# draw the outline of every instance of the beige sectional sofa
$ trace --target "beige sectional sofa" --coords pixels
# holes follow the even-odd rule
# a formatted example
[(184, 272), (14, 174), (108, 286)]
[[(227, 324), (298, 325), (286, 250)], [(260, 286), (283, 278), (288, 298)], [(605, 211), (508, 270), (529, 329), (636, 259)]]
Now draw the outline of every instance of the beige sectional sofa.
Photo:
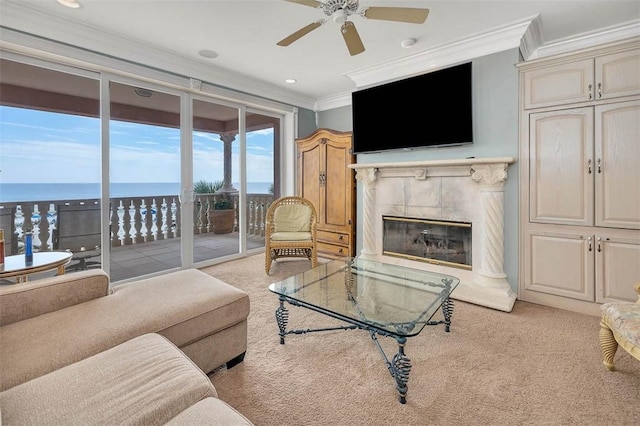
[(198, 270), (191, 269), (111, 287), (107, 275), (98, 269), (0, 287), (0, 413), (3, 425), (22, 424), (252, 424), (215, 396), (216, 392), (205, 374), (224, 364), (229, 368), (242, 361), (246, 350), (247, 317), (249, 313), (249, 299), (246, 293)]

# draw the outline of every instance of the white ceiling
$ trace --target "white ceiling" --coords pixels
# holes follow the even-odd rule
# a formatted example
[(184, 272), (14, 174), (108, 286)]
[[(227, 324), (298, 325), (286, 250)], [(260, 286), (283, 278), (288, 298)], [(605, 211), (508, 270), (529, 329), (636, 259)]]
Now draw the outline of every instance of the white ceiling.
[[(0, 0), (0, 26), (18, 30), (74, 45), (149, 64), (150, 58), (169, 55), (190, 65), (196, 75), (187, 75), (208, 81), (201, 70), (206, 69), (219, 76), (236, 76), (229, 87), (253, 84), (262, 85), (305, 99), (316, 101), (349, 93), (358, 87), (352, 78), (355, 74), (454, 45), (537, 18), (539, 46), (553, 44), (580, 34), (629, 25), (638, 33), (640, 18), (640, 1), (621, 1), (609, 0), (587, 1), (565, 0), (539, 1), (426, 0), (422, 1), (360, 0), (360, 7), (383, 6), (428, 8), (430, 12), (425, 24), (414, 24), (372, 20), (357, 16), (351, 17), (366, 48), (364, 53), (354, 56), (349, 55), (337, 25), (332, 20), (287, 47), (276, 46), (279, 40), (308, 24), (326, 17), (321, 10), (281, 0), (236, 0), (230, 1), (208, 0), (79, 0), (83, 6), (77, 10), (61, 6), (54, 0)], [(204, 58), (197, 53), (203, 49), (213, 50), (219, 55), (214, 59)], [(418, 40), (413, 47), (404, 50), (399, 43), (408, 37)], [(295, 85), (283, 83), (286, 78), (298, 79)], [(467, 52), (472, 58), (475, 52)]]

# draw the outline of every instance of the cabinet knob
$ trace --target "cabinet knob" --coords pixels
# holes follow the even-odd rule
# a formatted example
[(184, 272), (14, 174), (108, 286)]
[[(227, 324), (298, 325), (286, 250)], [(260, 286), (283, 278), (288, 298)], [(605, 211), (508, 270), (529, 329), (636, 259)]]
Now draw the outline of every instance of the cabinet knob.
[(588, 87), (588, 99), (591, 100), (592, 98), (592, 84), (589, 84)]
[(597, 86), (598, 88), (598, 98), (602, 98), (602, 84), (600, 83), (599, 82)]
[(592, 236), (588, 237), (588, 251), (591, 252), (592, 250), (592, 237), (590, 237)]
[(600, 157), (597, 161), (597, 173), (599, 173), (599, 175), (602, 171), (601, 165), (601, 161)]
[(589, 158), (587, 164), (588, 170), (588, 174), (592, 174), (592, 160), (590, 159)]

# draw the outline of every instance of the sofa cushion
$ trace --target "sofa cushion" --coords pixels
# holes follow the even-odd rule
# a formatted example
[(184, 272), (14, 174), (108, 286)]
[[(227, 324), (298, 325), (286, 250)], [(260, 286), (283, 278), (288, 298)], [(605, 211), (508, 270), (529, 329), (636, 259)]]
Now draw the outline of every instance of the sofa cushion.
[(108, 295), (109, 289), (109, 277), (101, 270), (86, 271), (41, 279), (13, 285), (0, 286), (0, 326), (4, 326), (9, 324), (98, 298)]
[(191, 406), (167, 423), (166, 426), (201, 426), (207, 424), (213, 425), (236, 426), (252, 426), (251, 422), (233, 408), (221, 400), (216, 398), (206, 398)]
[(215, 389), (206, 375), (199, 369), (178, 349), (165, 338), (156, 334), (145, 334), (103, 352), (0, 393), (0, 404), (4, 424), (39, 424), (74, 425), (102, 424), (107, 425), (130, 424), (143, 424), (148, 425), (165, 423), (187, 408), (208, 397), (217, 397)]
[(0, 390), (6, 389), (103, 351), (138, 336), (148, 333), (161, 333), (179, 347), (185, 346), (246, 320), (249, 313), (249, 299), (246, 293), (199, 270), (189, 269), (115, 286), (111, 295), (8, 325), (0, 329)]

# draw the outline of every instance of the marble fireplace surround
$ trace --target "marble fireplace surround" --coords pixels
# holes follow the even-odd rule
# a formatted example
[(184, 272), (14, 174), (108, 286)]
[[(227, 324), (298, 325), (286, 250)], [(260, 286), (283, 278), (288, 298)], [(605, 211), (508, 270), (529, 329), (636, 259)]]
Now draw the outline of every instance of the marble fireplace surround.
[[(362, 229), (363, 235), (362, 248), (359, 257), (452, 275), (460, 278), (460, 284), (452, 294), (452, 298), (507, 312), (512, 310), (516, 297), (509, 284), (504, 269), (504, 189), (508, 166), (515, 161), (512, 157), (466, 159), (384, 163), (353, 164), (348, 167), (356, 170), (356, 178), (363, 186)], [(382, 255), (382, 215), (388, 215), (440, 220), (472, 222), (472, 271)]]

